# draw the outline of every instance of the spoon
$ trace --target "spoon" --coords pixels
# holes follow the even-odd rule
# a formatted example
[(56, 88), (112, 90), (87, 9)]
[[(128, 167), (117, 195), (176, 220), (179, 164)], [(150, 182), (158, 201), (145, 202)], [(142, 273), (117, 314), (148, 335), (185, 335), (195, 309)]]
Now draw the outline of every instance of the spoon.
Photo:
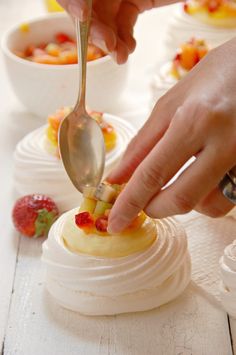
[(91, 14), (92, 0), (86, 0), (89, 10), (89, 15), (86, 21), (81, 22), (76, 18), (76, 28), (77, 44), (79, 51), (79, 93), (77, 102), (74, 109), (62, 122), (59, 132), (59, 148), (63, 164), (70, 179), (78, 191), (79, 190), (82, 194), (84, 187), (89, 186), (96, 187), (101, 181), (103, 175), (105, 162), (105, 149), (102, 131), (98, 123), (87, 114), (85, 106), (86, 80), (86, 68), (87, 56), (88, 36), (89, 26)]

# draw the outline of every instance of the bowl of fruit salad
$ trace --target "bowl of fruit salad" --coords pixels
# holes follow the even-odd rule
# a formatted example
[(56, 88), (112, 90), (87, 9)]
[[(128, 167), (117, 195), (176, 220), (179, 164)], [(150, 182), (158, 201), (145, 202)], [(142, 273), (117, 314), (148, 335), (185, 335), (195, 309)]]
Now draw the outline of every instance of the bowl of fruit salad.
[[(62, 106), (73, 106), (76, 102), (79, 85), (77, 60), (78, 61), (75, 39), (74, 25), (70, 17), (63, 13), (57, 13), (55, 14), (45, 15), (27, 22), (19, 24), (8, 30), (3, 37), (2, 44), (2, 48), (5, 60), (7, 72), (15, 94), (24, 106), (33, 113), (39, 116), (44, 117), (58, 108)], [(128, 69), (128, 65), (119, 65), (114, 62), (111, 57), (96, 47), (90, 44), (88, 48), (87, 85), (87, 102), (89, 107), (94, 110), (103, 111), (108, 111), (112, 109), (113, 105), (118, 105), (121, 95), (126, 83)]]

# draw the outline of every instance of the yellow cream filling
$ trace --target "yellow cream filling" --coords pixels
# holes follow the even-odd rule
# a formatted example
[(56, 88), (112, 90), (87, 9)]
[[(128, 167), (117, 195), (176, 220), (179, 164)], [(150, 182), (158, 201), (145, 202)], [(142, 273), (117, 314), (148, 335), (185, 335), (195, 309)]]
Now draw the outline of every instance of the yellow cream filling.
[(126, 232), (118, 235), (110, 235), (104, 236), (93, 234), (86, 234), (75, 224), (74, 219), (77, 209), (72, 211), (65, 223), (62, 232), (62, 237), (65, 245), (71, 252), (107, 258), (113, 258), (122, 257), (146, 250), (155, 240), (157, 237), (157, 231), (155, 222), (152, 219), (148, 218), (138, 230)]

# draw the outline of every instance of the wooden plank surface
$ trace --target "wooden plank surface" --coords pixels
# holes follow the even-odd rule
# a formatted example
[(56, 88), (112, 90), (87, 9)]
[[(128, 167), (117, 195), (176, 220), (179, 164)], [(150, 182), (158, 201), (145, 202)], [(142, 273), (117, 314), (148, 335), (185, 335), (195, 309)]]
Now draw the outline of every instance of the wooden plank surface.
[(51, 298), (45, 291), (43, 286), (45, 270), (40, 260), (41, 250), (41, 240), (31, 241), (22, 237), (21, 242), (12, 303), (5, 341), (5, 354), (33, 355), (84, 354), (95, 355), (99, 354), (106, 355), (141, 355), (145, 354), (154, 355), (189, 354), (200, 355), (231, 355), (231, 347), (226, 314), (208, 302), (191, 287), (183, 295), (174, 302), (155, 310), (148, 312), (108, 317), (86, 317), (63, 309), (55, 304)]
[[(228, 355), (232, 354), (230, 336), (226, 314), (209, 303), (191, 287), (176, 301), (157, 310), (138, 314), (124, 315), (113, 317), (87, 318), (65, 310), (55, 305), (43, 288), (44, 272), (40, 259), (42, 240), (30, 240), (22, 238), (19, 243), (18, 235), (11, 229), (10, 214), (14, 198), (12, 194), (12, 154), (15, 144), (29, 131), (40, 125), (40, 121), (28, 113), (21, 106), (15, 98), (8, 83), (0, 56), (0, 75), (1, 79), (0, 92), (1, 101), (0, 114), (1, 125), (0, 136), (1, 184), (0, 225), (4, 234), (0, 239), (0, 350), (4, 340), (4, 354), (34, 355), (95, 354), (120, 354), (124, 355), (155, 354), (159, 355), (185, 354)], [(160, 13), (156, 11), (144, 15), (140, 20), (136, 29), (136, 35), (139, 40), (136, 54), (132, 57), (131, 86), (141, 91), (146, 89), (147, 83), (142, 76), (145, 72), (146, 63), (154, 64), (157, 53), (156, 47), (161, 41), (155, 38), (159, 28), (163, 28), (166, 9), (162, 9)], [(42, 0), (0, 0), (0, 36), (8, 27), (16, 22), (38, 15), (44, 12)], [(234, 346), (236, 342), (236, 326), (235, 321), (231, 320), (231, 332)], [(141, 121), (137, 121), (134, 116), (133, 123), (140, 127)], [(19, 252), (17, 261), (18, 246)]]
[[(15, 148), (15, 144), (30, 130), (39, 125), (37, 119), (32, 120), (32, 116), (25, 112), (14, 96), (10, 87), (4, 68), (2, 53), (0, 52), (0, 109), (0, 121), (1, 125), (0, 134), (0, 144), (1, 180), (0, 225), (1, 230), (0, 247), (0, 353), (5, 335), (5, 329), (11, 300), (12, 290), (15, 272), (19, 238), (12, 227), (11, 218), (11, 211), (14, 200), (12, 188), (12, 154)], [(21, 1), (11, 0), (0, 0), (0, 38), (7, 29), (17, 21), (23, 20), (25, 17), (29, 18), (35, 10), (37, 12), (43, 11), (43, 6), (41, 1), (37, 0), (32, 1), (28, 0)]]
[(231, 338), (232, 346), (233, 350), (233, 354), (236, 354), (236, 319), (230, 318)]

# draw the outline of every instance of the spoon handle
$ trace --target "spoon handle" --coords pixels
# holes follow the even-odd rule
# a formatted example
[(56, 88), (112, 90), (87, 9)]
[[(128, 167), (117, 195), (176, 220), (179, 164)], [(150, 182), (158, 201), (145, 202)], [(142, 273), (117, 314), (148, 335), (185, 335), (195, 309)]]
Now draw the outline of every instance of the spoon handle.
[(92, 0), (86, 0), (88, 8), (88, 16), (86, 21), (80, 22), (78, 18), (75, 19), (76, 29), (77, 48), (78, 52), (79, 80), (79, 90), (78, 99), (74, 110), (77, 111), (81, 108), (84, 112), (85, 110), (85, 105), (86, 83), (86, 72), (87, 56), (88, 38), (90, 21), (91, 17), (92, 5)]

